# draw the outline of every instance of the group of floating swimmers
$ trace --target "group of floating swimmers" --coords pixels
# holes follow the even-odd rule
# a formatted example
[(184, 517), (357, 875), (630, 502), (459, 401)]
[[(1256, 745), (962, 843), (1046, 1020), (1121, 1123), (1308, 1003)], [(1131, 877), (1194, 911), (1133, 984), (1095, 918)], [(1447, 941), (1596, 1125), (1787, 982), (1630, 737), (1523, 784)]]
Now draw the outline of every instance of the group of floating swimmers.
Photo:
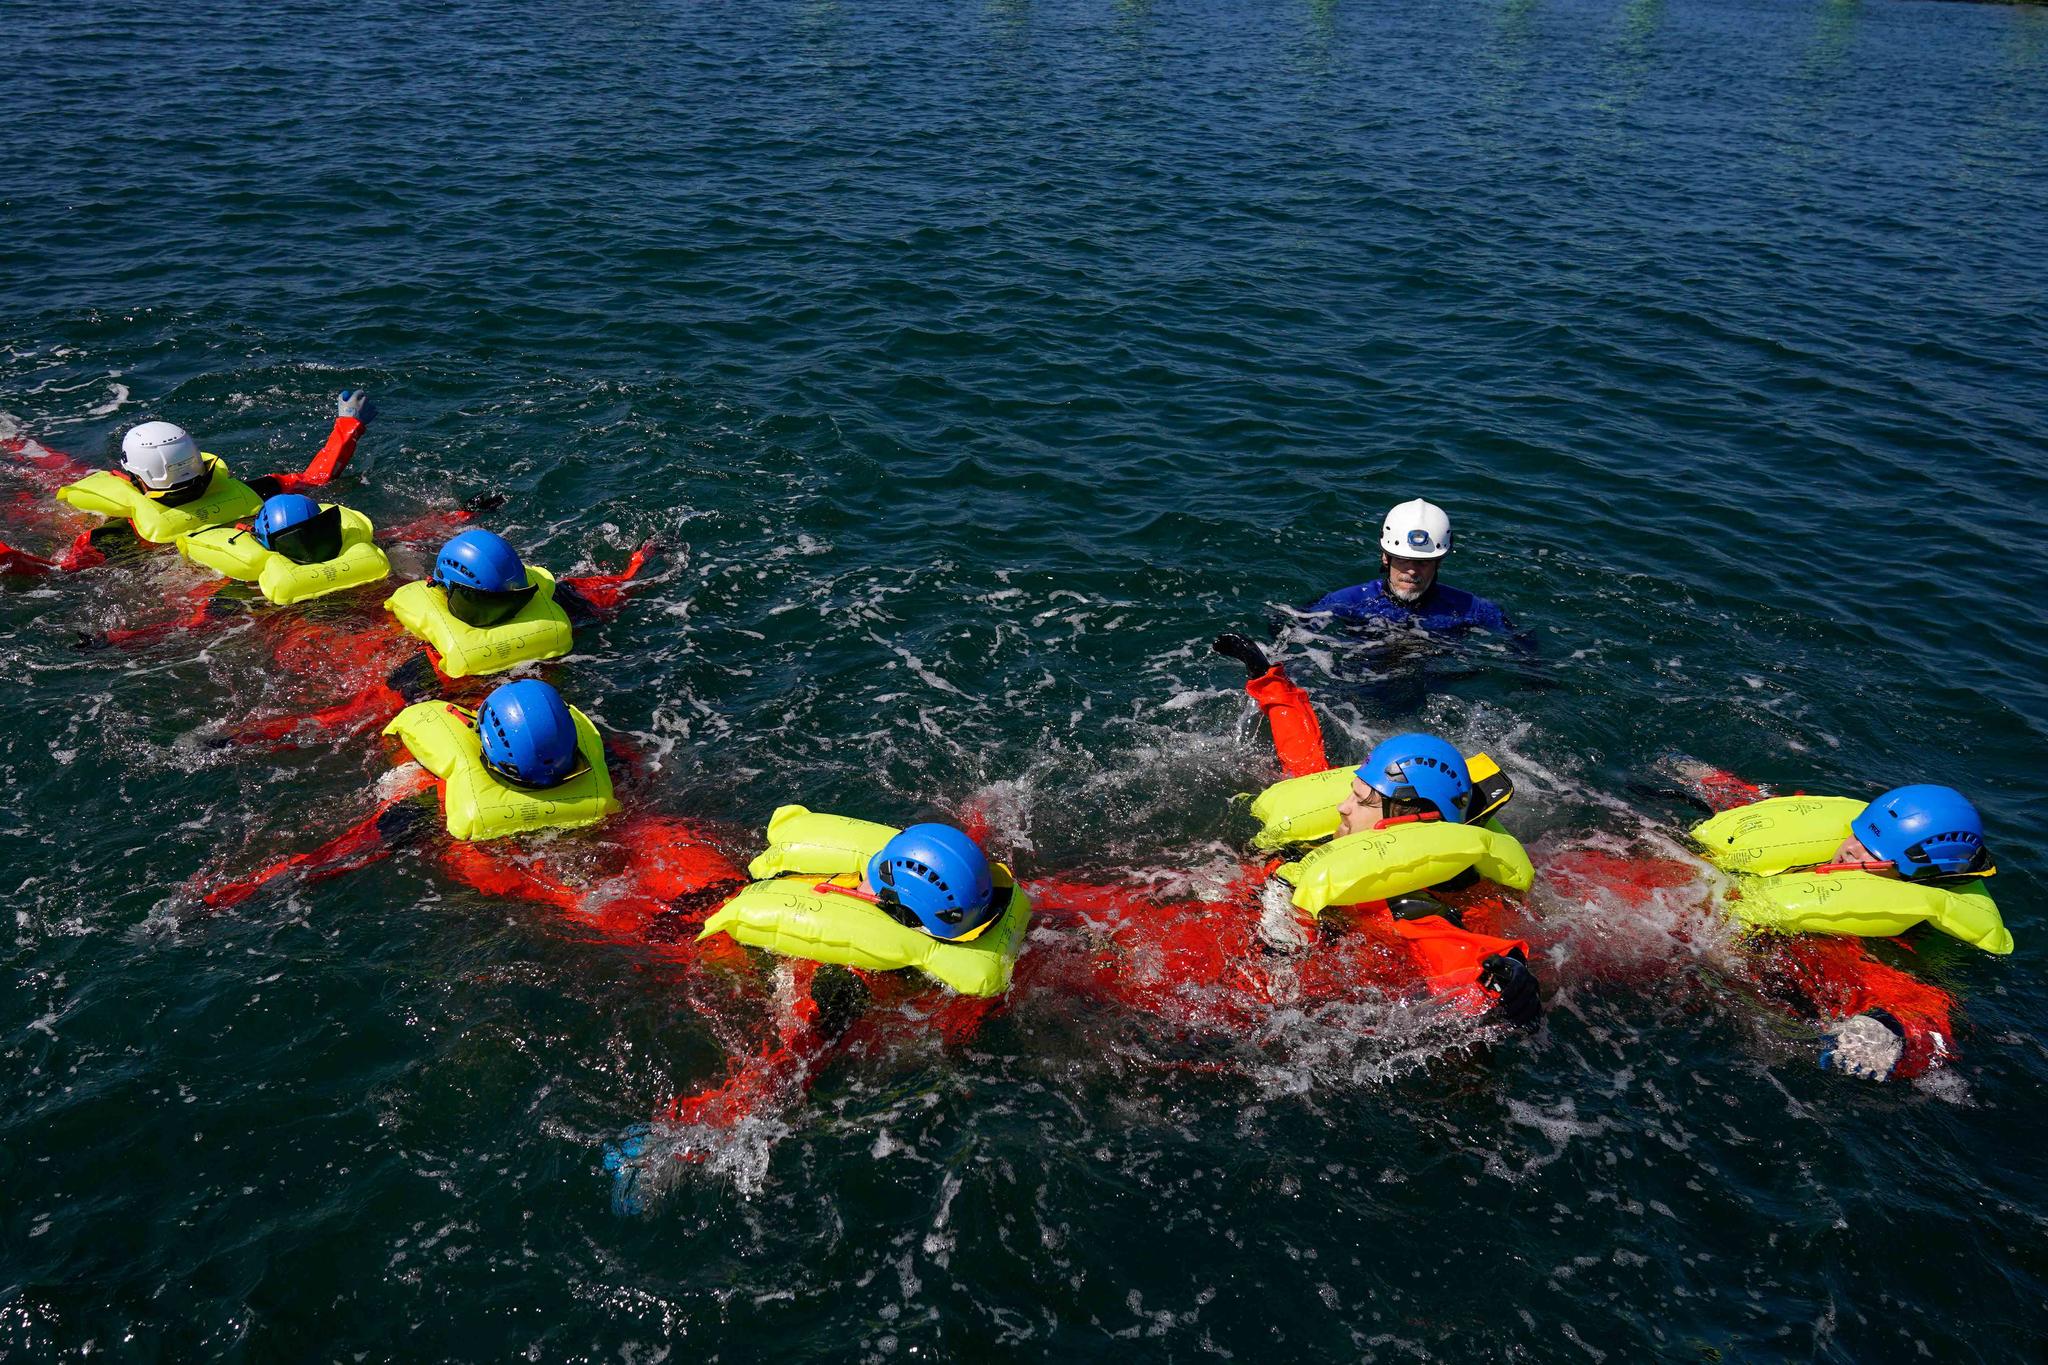
[[(330, 685), (336, 700), (302, 714), (241, 723), (231, 738), (284, 746), (381, 727), (400, 766), (367, 816), (337, 836), (252, 874), (194, 887), (198, 906), (231, 907), (280, 877), (315, 879), (374, 863), (407, 839), (429, 837), (449, 875), (482, 892), (551, 906), (590, 931), (643, 944), (688, 969), (686, 991), (707, 994), (761, 978), (748, 948), (783, 959), (771, 1037), (737, 1049), (732, 1071), (717, 1087), (669, 1102), (657, 1118), (668, 1125), (729, 1124), (798, 1089), (826, 1049), (881, 1039), (894, 1024), (961, 1035), (1015, 984), (1061, 990), (1213, 1031), (1240, 1029), (1273, 1011), (1379, 998), (1433, 1002), (1447, 1014), (1531, 1025), (1543, 1009), (1530, 943), (1512, 925), (1538, 870), (1501, 818), (1514, 784), (1492, 759), (1420, 732), (1387, 737), (1356, 762), (1331, 766), (1310, 697), (1248, 637), (1225, 633), (1213, 648), (1246, 668), (1245, 689), (1267, 719), (1283, 776), (1250, 804), (1259, 829), (1225, 898), (1172, 900), (1150, 887), (1040, 878), (1027, 887), (985, 852), (986, 829), (925, 822), (903, 828), (786, 805), (772, 814), (762, 851), (742, 869), (719, 850), (728, 833), (650, 809), (633, 756), (541, 677), (476, 684), (569, 654), (576, 624), (618, 608), (652, 545), (614, 574), (556, 578), (474, 521), (489, 501), (419, 517), (391, 539), (443, 542), (429, 578), (384, 591), (392, 565), (363, 514), (315, 496), (346, 469), (372, 411), (361, 392), (343, 392), (329, 441), (303, 472), (241, 480), (177, 426), (152, 420), (127, 432), (118, 469), (97, 470), (26, 440), (5, 443), (20, 467), (68, 506), (101, 519), (51, 558), (0, 545), (0, 572), (43, 575), (102, 566), (120, 541), (168, 547), (220, 577), (180, 596), (174, 620), (109, 635), (116, 643), (202, 628), (242, 607), (287, 606), (347, 593), (363, 617), (283, 626), (271, 633), (277, 667)], [(1994, 872), (1976, 808), (1949, 786), (1900, 786), (1871, 800), (1771, 793), (1697, 763), (1685, 770), (1693, 796), (1718, 812), (1689, 832), (1728, 912), (1747, 931), (1744, 968), (1756, 990), (1822, 1023), (1821, 1065), (1876, 1080), (1919, 1075), (1953, 1056), (1950, 996), (1869, 951), (1923, 924), (2000, 955), (2013, 944), (1982, 881)], [(1383, 523), (1379, 577), (1312, 603), (1310, 611), (1432, 633), (1511, 629), (1499, 607), (1437, 580), (1453, 542), (1447, 514), (1419, 498), (1393, 508)], [(1542, 873), (1564, 894), (1641, 902), (1703, 880), (1699, 863), (1581, 848), (1548, 859)], [(609, 1156), (629, 1207), (649, 1136), (643, 1131)], [(601, 827), (578, 852), (513, 836)], [(422, 828), (437, 798), (445, 839)], [(1034, 918), (1049, 930), (1019, 959)]]

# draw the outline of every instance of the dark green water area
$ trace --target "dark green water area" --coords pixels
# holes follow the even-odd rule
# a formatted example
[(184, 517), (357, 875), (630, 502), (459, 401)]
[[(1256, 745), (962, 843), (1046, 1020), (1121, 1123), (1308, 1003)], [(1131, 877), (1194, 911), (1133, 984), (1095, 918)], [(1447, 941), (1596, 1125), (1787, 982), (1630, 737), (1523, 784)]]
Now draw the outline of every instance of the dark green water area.
[[(1645, 775), (1679, 752), (1776, 784), (1859, 796), (1920, 779), (1966, 788), (1990, 826), (2013, 957), (1921, 937), (1905, 960), (1962, 1002), (1955, 1065), (1880, 1087), (1818, 1070), (1815, 1027), (1739, 988), (1736, 943), (1701, 906), (1578, 903), (1539, 883), (1529, 908), (1549, 1009), (1534, 1035), (1417, 1024), (1404, 1008), (1274, 1016), (1251, 1035), (1200, 1037), (1086, 1002), (1021, 993), (973, 1037), (848, 1058), (687, 1165), (636, 1218), (610, 1212), (602, 1146), (674, 1093), (717, 1081), (728, 1045), (652, 953), (456, 884), (422, 851), (181, 922), (180, 889), (207, 869), (247, 870), (359, 819), (387, 762), (373, 739), (272, 754), (214, 744), (222, 725), (287, 702), (249, 629), (82, 651), (76, 636), (139, 623), (200, 576), (170, 556), (0, 587), (0, 878), (8, 935), (0, 1010), (0, 1359), (476, 1360), (2007, 1361), (2038, 1357), (2047, 1327), (2048, 831), (2048, 12), (1883, 0), (1395, 0), (1391, 3), (968, 3), (144, 4), (0, 8), (12, 82), (0, 142), (0, 425), (99, 461), (145, 416), (179, 421), (243, 470), (297, 467), (324, 435), (338, 389), (367, 384), (383, 408), (339, 494), (383, 523), (493, 489), (510, 499), (489, 522), (558, 573), (616, 567), (644, 537), (667, 541), (652, 584), (548, 675), (657, 764), (646, 800), (722, 828), (743, 858), (781, 802), (896, 822), (981, 810), (1022, 876), (1123, 875), (1198, 894), (1229, 879), (1249, 824), (1230, 799), (1278, 775), (1259, 720), (1210, 636), (1273, 629), (1341, 757), (1396, 729), (1429, 728), (1504, 762), (1535, 861), (1584, 845), (1665, 849), (1690, 812)], [(1503, 602), (1537, 642), (1362, 643), (1285, 610), (1371, 573), (1386, 507), (1421, 494), (1449, 507), (1460, 538), (1447, 578)], [(8, 541), (48, 549), (25, 483), (0, 469)]]

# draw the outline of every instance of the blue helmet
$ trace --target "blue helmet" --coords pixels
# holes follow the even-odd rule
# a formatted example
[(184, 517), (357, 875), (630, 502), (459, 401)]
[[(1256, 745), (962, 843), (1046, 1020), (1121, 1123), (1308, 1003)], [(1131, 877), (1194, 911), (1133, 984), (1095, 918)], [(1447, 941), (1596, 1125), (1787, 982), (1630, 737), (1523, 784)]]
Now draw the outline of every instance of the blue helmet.
[(318, 516), (321, 510), (319, 504), (305, 495), (288, 493), (274, 496), (264, 501), (253, 523), (253, 529), (259, 543), (266, 548), (273, 548), (272, 536), (297, 527)]
[(905, 924), (913, 924), (938, 939), (962, 938), (985, 926), (1000, 911), (989, 861), (979, 846), (959, 829), (939, 823), (922, 823), (908, 827), (890, 839), (868, 864), (866, 878), (885, 908)]
[(335, 557), (343, 549), (339, 507), (322, 508), (314, 499), (301, 494), (280, 494), (268, 498), (261, 506), (252, 524), (253, 534), (263, 547), (301, 564), (319, 563)]
[(1972, 803), (1953, 787), (1921, 784), (1896, 788), (1875, 799), (1852, 820), (1852, 833), (1877, 857), (1893, 864), (1904, 878), (1955, 875), (1973, 870), (1985, 856), (1982, 820)]
[(575, 771), (579, 757), (575, 724), (567, 706), (554, 686), (535, 678), (503, 684), (491, 693), (475, 716), (485, 766), (492, 772), (527, 787), (552, 787), (567, 779)]
[(489, 530), (471, 529), (459, 533), (444, 544), (437, 558), (431, 581), (445, 588), (466, 587), (487, 592), (511, 592), (527, 585), (526, 569), (518, 554), (504, 538)]
[(1424, 734), (1412, 733), (1388, 737), (1373, 748), (1355, 775), (1380, 795), (1393, 799), (1420, 801), (1433, 806), (1447, 823), (1463, 823), (1464, 801), (1473, 788), (1468, 765), (1456, 747), (1439, 738)]

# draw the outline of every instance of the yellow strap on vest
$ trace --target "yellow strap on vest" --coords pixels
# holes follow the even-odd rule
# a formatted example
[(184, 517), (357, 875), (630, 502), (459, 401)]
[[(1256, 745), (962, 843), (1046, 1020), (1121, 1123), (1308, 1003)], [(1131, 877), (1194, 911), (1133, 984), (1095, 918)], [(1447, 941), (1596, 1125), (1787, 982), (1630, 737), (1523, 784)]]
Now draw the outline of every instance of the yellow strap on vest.
[(1740, 919), (1753, 926), (1780, 932), (1804, 932), (1865, 937), (1892, 937), (1925, 922), (1956, 938), (1996, 955), (2010, 954), (2015, 946), (1995, 903), (1980, 881), (1954, 888), (1906, 881), (1859, 872), (1828, 873), (1795, 872), (1778, 875), (1741, 877), (1729, 903)]
[(1331, 906), (1382, 900), (1431, 887), (1472, 868), (1488, 880), (1520, 892), (1533, 884), (1534, 868), (1521, 844), (1494, 821), (1480, 826), (1423, 821), (1340, 837), (1281, 867), (1275, 873), (1293, 888), (1293, 904), (1313, 914)]
[(130, 519), (142, 540), (169, 544), (181, 536), (211, 525), (228, 524), (254, 515), (263, 501), (251, 488), (232, 477), (225, 464), (216, 456), (204, 453), (201, 458), (214, 473), (203, 496), (174, 508), (148, 496), (126, 479), (107, 471), (97, 472), (58, 490), (56, 498), (79, 510), (104, 517)]
[(597, 823), (619, 809), (606, 766), (602, 740), (592, 722), (578, 708), (570, 707), (579, 751), (588, 769), (557, 787), (539, 789), (510, 785), (493, 776), (482, 762), (480, 741), (469, 716), (445, 701), (429, 701), (406, 707), (382, 732), (397, 737), (420, 764), (444, 782), (444, 816), (450, 836), (463, 841), (484, 841), (535, 830), (577, 828)]
[(374, 542), (374, 525), (354, 509), (341, 508), (342, 550), (332, 559), (315, 564), (299, 564), (262, 546), (253, 533), (230, 526), (208, 527), (179, 537), (176, 546), (184, 557), (233, 579), (256, 582), (266, 599), (275, 604), (290, 604), (382, 580), (389, 572), (389, 560)]
[(1252, 803), (1249, 810), (1262, 826), (1252, 841), (1255, 848), (1269, 851), (1330, 838), (1338, 831), (1340, 820), (1336, 809), (1350, 793), (1356, 764), (1290, 779), (1268, 786)]
[(1851, 821), (1867, 803), (1848, 798), (1799, 796), (1766, 799), (1720, 813), (1689, 831), (1708, 861), (1725, 871), (1767, 875), (1828, 862), (1849, 834)]
[(444, 590), (425, 581), (409, 582), (393, 592), (384, 605), (410, 633), (428, 643), (440, 658), (442, 673), (451, 678), (494, 673), (567, 654), (573, 646), (573, 634), (567, 615), (554, 600), (555, 580), (546, 569), (528, 566), (528, 584), (538, 584), (539, 590), (520, 612), (508, 620), (488, 628), (478, 628), (457, 620), (448, 609)]
[[(768, 826), (769, 847), (748, 865), (753, 881), (708, 920), (699, 938), (723, 931), (738, 942), (787, 956), (880, 971), (916, 968), (964, 995), (991, 996), (1006, 990), (1029, 924), (1031, 903), (1022, 890), (1013, 888), (1010, 903), (998, 920), (971, 940), (948, 942), (901, 923), (861, 898), (816, 889), (827, 878), (852, 888), (869, 861), (900, 830), (882, 824), (815, 812), (794, 804), (777, 808)], [(1012, 879), (1008, 868), (994, 864), (999, 883)]]

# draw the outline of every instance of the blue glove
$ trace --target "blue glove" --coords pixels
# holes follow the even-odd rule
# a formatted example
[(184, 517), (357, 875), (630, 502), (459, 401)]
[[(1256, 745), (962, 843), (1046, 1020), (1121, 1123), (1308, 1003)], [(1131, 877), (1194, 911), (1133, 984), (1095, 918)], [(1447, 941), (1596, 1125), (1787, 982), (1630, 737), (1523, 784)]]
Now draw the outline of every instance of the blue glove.
[(370, 401), (366, 389), (343, 390), (337, 401), (337, 411), (339, 416), (345, 418), (354, 418), (366, 423), (372, 420), (376, 414), (376, 409)]
[(1823, 1048), (1818, 1059), (1820, 1067), (1880, 1083), (1891, 1078), (1903, 1054), (1904, 1036), (1881, 1015), (1865, 1013), (1840, 1021), (1823, 1040)]

